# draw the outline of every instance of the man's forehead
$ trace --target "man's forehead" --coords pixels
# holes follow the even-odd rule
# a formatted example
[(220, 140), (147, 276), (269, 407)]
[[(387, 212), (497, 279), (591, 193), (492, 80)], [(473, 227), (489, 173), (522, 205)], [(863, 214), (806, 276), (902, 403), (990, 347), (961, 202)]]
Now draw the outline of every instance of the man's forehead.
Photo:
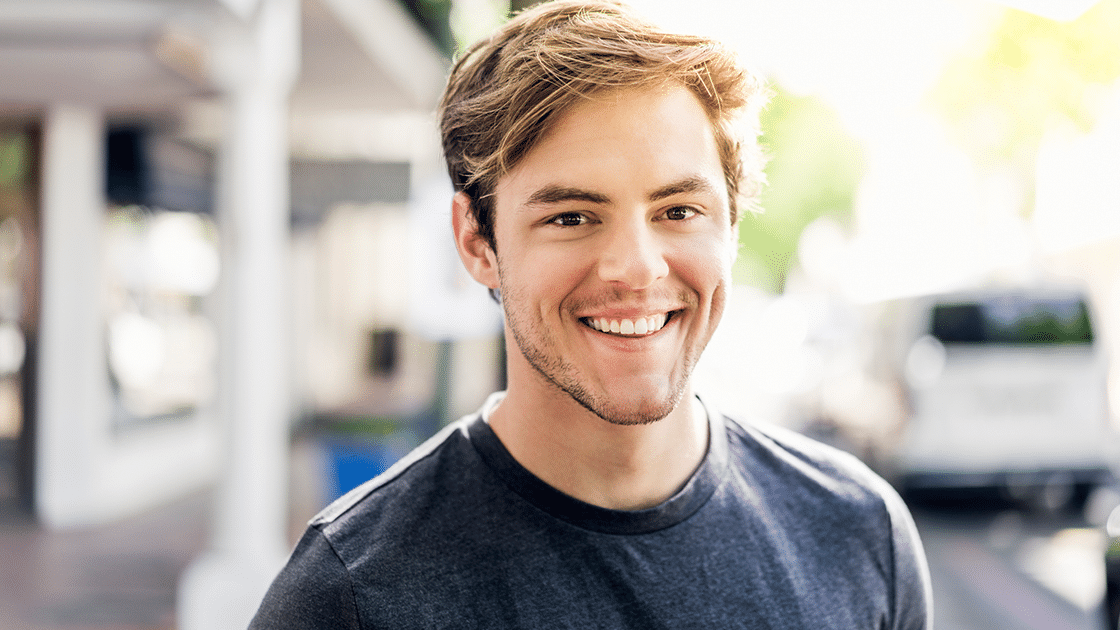
[(729, 204), (729, 191), (714, 127), (701, 102), (687, 85), (672, 83), (609, 89), (571, 106), (551, 121), (534, 142), (523, 147), (516, 162), (508, 166), (495, 182), (494, 193), (503, 206), (530, 208), (567, 202), (602, 204), (638, 199), (655, 201), (682, 194), (714, 196)]

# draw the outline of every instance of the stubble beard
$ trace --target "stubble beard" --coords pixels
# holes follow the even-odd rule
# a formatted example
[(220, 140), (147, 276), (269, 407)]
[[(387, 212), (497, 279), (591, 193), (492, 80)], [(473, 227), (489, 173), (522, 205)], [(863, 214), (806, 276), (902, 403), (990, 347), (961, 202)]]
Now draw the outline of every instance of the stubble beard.
[(633, 409), (621, 409), (605, 396), (591, 391), (579, 378), (579, 368), (554, 352), (548, 352), (548, 346), (554, 346), (547, 331), (536, 322), (522, 321), (515, 308), (510, 307), (510, 297), (516, 302), (516, 297), (503, 286), (502, 291), (502, 302), (507, 324), (518, 350), (535, 371), (551, 386), (569, 397), (590, 412), (609, 423), (621, 426), (635, 426), (651, 424), (668, 416), (679, 404), (687, 388), (687, 383), (699, 353), (684, 358), (682, 374), (665, 376), (670, 384), (668, 393), (659, 400), (647, 400), (640, 407)]

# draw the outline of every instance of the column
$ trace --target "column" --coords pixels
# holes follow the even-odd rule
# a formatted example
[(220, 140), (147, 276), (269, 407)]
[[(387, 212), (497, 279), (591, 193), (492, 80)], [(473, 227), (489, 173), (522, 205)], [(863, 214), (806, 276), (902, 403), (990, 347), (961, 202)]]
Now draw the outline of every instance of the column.
[(230, 26), (217, 50), (215, 71), (226, 93), (226, 129), (220, 164), (218, 192), (223, 259), (219, 411), (228, 431), (228, 456), (216, 499), (211, 546), (186, 572), (180, 585), (179, 626), (184, 630), (245, 629), (267, 587), (287, 556), (287, 485), (289, 434), (288, 285), (289, 215), (288, 96), (299, 68), (299, 3), (295, 0), (265, 0), (250, 21)]
[(44, 116), (42, 186), (42, 286), (37, 406), (36, 511), (47, 527), (60, 528), (85, 524), (97, 510), (96, 467), (108, 437), (109, 398), (101, 310), (101, 239), (104, 217), (104, 121), (102, 111), (88, 106), (60, 104), (51, 107)]

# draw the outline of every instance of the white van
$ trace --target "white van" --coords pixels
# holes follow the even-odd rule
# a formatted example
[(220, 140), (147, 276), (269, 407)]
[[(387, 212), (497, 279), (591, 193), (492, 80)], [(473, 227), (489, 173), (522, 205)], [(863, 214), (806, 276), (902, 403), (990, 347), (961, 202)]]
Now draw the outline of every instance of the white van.
[(888, 456), (895, 478), (906, 487), (987, 487), (1034, 488), (1054, 487), (1084, 492), (1109, 478), (1109, 456), (1114, 434), (1110, 421), (1107, 395), (1108, 360), (1095, 331), (1091, 308), (1085, 292), (1068, 289), (1013, 288), (980, 290), (919, 298), (907, 302), (898, 367), (910, 411)]

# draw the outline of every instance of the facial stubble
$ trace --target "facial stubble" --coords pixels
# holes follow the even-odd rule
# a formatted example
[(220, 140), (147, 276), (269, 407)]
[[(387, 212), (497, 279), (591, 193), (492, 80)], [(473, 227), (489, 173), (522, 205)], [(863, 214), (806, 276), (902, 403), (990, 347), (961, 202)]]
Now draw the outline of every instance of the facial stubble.
[(609, 423), (622, 426), (634, 426), (650, 424), (666, 417), (678, 406), (686, 391), (691, 373), (703, 349), (703, 345), (695, 350), (686, 350), (680, 375), (666, 374), (670, 386), (668, 393), (659, 400), (650, 400), (638, 409), (616, 409), (612, 401), (605, 396), (592, 391), (584, 384), (579, 367), (555, 351), (556, 345), (546, 327), (538, 321), (525, 321), (516, 305), (521, 303), (520, 292), (507, 284), (500, 255), (498, 261), (502, 303), (507, 325), (518, 351), (549, 386), (569, 397), (590, 412)]

